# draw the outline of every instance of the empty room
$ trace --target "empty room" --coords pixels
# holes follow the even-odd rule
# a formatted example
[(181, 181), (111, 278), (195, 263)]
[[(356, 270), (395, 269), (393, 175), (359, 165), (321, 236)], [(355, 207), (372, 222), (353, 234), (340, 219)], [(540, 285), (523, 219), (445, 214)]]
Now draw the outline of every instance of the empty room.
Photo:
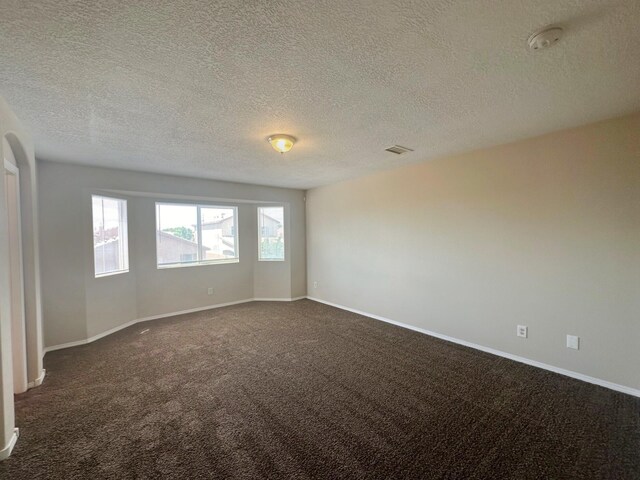
[(640, 479), (640, 4), (635, 0), (398, 0), (150, 1), (4, 0), (0, 4), (0, 150), (4, 171), (0, 187), (0, 479), (613, 479)]

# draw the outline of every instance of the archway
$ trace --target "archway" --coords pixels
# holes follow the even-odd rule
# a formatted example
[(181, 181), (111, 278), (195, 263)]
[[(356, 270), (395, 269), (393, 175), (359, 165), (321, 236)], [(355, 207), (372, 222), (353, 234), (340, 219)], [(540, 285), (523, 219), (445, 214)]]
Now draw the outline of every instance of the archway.
[(23, 271), (25, 326), (28, 387), (32, 388), (41, 384), (44, 377), (42, 358), (43, 345), (42, 338), (39, 265), (37, 217), (37, 200), (35, 162), (33, 154), (29, 155), (28, 150), (24, 148), (23, 143), (15, 132), (7, 132), (5, 136), (6, 141), (13, 154), (19, 173), (21, 240)]
[(4, 158), (9, 155), (19, 174), (13, 176), (14, 185), (8, 187), (20, 192), (15, 203), (19, 208), (20, 237), (17, 241), (20, 248), (10, 248), (9, 231), (7, 217), (7, 186), (4, 181), (0, 181), (0, 438), (0, 461), (9, 456), (18, 438), (18, 429), (15, 428), (12, 335), (11, 330), (13, 297), (10, 293), (11, 272), (10, 259), (16, 257), (16, 250), (22, 250), (22, 254), (17, 254), (22, 261), (22, 279), (21, 283), (23, 294), (22, 306), (24, 310), (24, 340), (26, 344), (27, 387), (31, 388), (40, 384), (45, 376), (42, 367), (42, 330), (40, 296), (40, 275), (39, 264), (36, 179), (36, 167), (33, 145), (29, 135), (4, 100), (0, 96), (0, 161), (4, 167)]
[(12, 368), (14, 393), (24, 393), (28, 387), (26, 341), (26, 331), (23, 272), (22, 235), (20, 207), (20, 201), (19, 170), (11, 149), (7, 142), (3, 149), (3, 158), (4, 206), (5, 214), (0, 221), (5, 222), (5, 230), (7, 234), (8, 256), (6, 264), (8, 264), (10, 313), (11, 348)]

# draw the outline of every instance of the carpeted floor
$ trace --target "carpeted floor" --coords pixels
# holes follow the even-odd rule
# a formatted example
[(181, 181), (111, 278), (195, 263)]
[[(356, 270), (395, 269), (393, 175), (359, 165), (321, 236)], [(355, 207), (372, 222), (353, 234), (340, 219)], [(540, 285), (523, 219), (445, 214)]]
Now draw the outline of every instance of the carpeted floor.
[(291, 303), (250, 303), (139, 324), (88, 345), (49, 353), (45, 358), (47, 376), (44, 385), (17, 397), (17, 422), (22, 434), (12, 456), (0, 464), (0, 479), (133, 479), (260, 478), (555, 479), (640, 479), (640, 403), (639, 399), (306, 300)]

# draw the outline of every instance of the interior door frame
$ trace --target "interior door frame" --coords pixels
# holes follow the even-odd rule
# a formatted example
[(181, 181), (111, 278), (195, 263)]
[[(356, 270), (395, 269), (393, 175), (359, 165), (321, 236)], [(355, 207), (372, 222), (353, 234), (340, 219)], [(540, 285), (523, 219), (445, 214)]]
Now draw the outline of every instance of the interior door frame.
[[(22, 245), (22, 232), (20, 202), (20, 185), (19, 168), (4, 158), (4, 179), (7, 199), (7, 216), (2, 220), (7, 222), (9, 241), (10, 288), (11, 302), (11, 351), (14, 393), (24, 393), (28, 388), (27, 354), (26, 331), (26, 319), (24, 289), (24, 271)], [(13, 177), (9, 182), (7, 177)]]

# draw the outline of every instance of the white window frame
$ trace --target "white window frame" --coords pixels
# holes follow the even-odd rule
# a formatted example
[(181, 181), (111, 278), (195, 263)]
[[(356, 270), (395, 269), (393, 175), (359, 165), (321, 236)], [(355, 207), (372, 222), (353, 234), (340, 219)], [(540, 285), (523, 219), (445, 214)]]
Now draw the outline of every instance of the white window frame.
[[(197, 203), (185, 203), (177, 202), (155, 201), (155, 247), (156, 265), (157, 269), (166, 269), (192, 267), (222, 264), (239, 263), (240, 259), (239, 244), (239, 225), (238, 206), (232, 205), (218, 205)], [(179, 262), (168, 264), (158, 264), (158, 215), (159, 211), (158, 206), (162, 205), (177, 206), (196, 207), (196, 230), (198, 242), (198, 252), (202, 250), (201, 208), (213, 208), (234, 209), (234, 222), (235, 251), (236, 256), (233, 258), (206, 260), (200, 260), (192, 262)]]
[[(286, 235), (285, 210), (285, 205), (263, 205), (257, 207), (257, 219), (258, 253), (258, 261), (263, 262), (282, 262), (286, 261), (286, 254), (287, 246)], [(260, 210), (267, 208), (282, 208), (283, 212), (283, 239), (284, 245), (282, 258), (261, 258), (261, 247), (262, 235), (260, 217)]]
[[(92, 230), (92, 261), (94, 268), (94, 278), (101, 278), (130, 272), (129, 271), (130, 264), (129, 249), (128, 224), (128, 204), (127, 199), (105, 195), (97, 193), (91, 195), (91, 210), (92, 214), (91, 218)], [(93, 242), (93, 202), (94, 198), (98, 198), (119, 201), (119, 224), (125, 228), (120, 232), (122, 248), (123, 260), (125, 267), (124, 269), (111, 271), (102, 273), (97, 273), (95, 259), (95, 245)], [(104, 205), (102, 202), (102, 213), (103, 225), (104, 223)]]

